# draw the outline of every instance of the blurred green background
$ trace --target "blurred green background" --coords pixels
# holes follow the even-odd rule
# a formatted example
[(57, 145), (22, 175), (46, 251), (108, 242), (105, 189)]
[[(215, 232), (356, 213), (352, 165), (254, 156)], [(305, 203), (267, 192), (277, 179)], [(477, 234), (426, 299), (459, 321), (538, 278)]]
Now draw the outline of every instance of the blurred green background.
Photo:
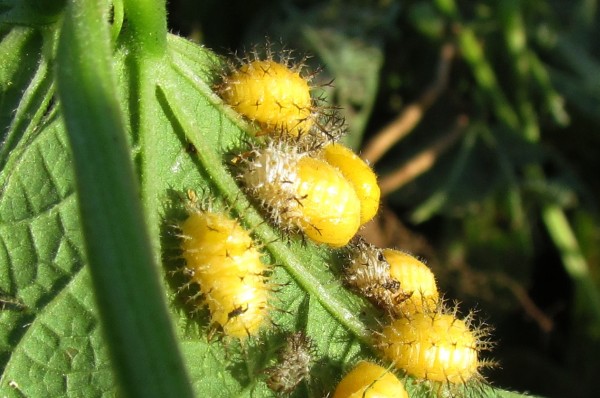
[[(414, 1), (209, 1), (173, 0), (169, 2), (169, 28), (224, 55), (234, 52), (241, 55), (269, 38), (273, 46), (297, 50), (299, 60), (308, 53), (309, 69), (323, 68), (311, 83), (342, 109), (350, 130), (346, 142), (371, 162), (378, 173), (384, 193), (380, 217), (362, 232), (372, 243), (404, 249), (421, 256), (431, 266), (448, 298), (462, 301), (462, 309), (477, 308), (481, 317), (494, 326), (498, 345), (493, 354), (502, 366), (485, 373), (496, 386), (552, 397), (597, 397), (594, 377), (600, 376), (600, 231), (598, 224), (600, 121), (600, 30), (597, 0)], [(334, 88), (323, 86), (333, 78)]]

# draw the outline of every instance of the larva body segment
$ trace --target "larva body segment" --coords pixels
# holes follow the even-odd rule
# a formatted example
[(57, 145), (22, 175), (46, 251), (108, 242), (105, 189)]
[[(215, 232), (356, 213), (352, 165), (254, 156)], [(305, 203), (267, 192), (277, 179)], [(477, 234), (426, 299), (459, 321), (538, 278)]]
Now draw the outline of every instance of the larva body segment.
[(402, 382), (390, 371), (374, 363), (366, 361), (362, 361), (340, 381), (332, 398), (409, 398)]
[(400, 251), (392, 249), (384, 249), (383, 254), (386, 260), (390, 265), (390, 273), (391, 277), (398, 281), (402, 291), (408, 298), (399, 304), (397, 311), (406, 314), (418, 312), (427, 312), (434, 311), (439, 302), (439, 294), (433, 272), (422, 262), (410, 254)]
[(299, 73), (276, 61), (268, 59), (266, 60), (255, 60), (245, 63), (225, 77), (223, 84), (219, 88), (220, 94), (224, 101), (249, 120), (257, 122), (266, 132), (275, 132), (297, 136), (309, 131), (313, 123), (311, 115), (312, 109), (312, 102), (309, 83)]
[(344, 176), (353, 186), (361, 203), (360, 225), (364, 224), (372, 219), (376, 214), (379, 208), (380, 194), (380, 189), (377, 182), (377, 177), (370, 167), (350, 149), (340, 144), (334, 143), (325, 146), (321, 152), (321, 156), (329, 163), (341, 171)]
[(390, 315), (407, 315), (417, 312), (428, 312), (435, 311), (439, 304), (439, 295), (434, 275), (425, 264), (409, 254), (393, 249), (381, 249), (360, 239), (349, 246), (349, 261), (344, 270), (346, 283), (378, 306), (388, 311)]
[(301, 214), (297, 222), (308, 237), (315, 241), (326, 243), (334, 247), (345, 246), (356, 233), (360, 225), (360, 202), (351, 184), (345, 179), (341, 173), (327, 163), (315, 158), (305, 157), (298, 162), (298, 174), (296, 197), (299, 201), (299, 209)]
[(219, 276), (220, 280), (228, 282), (214, 283), (209, 293), (205, 293), (205, 299), (211, 313), (212, 322), (221, 325), (226, 335), (234, 337), (241, 338), (251, 335), (256, 335), (266, 318), (268, 305), (268, 292), (264, 287), (264, 282), (261, 276), (249, 274), (240, 279), (236, 276), (232, 276), (228, 279), (224, 276)]
[(180, 226), (182, 238), (181, 247), (187, 273), (190, 277), (192, 282), (198, 285), (211, 314), (211, 324), (219, 325), (227, 336), (242, 338), (257, 334), (260, 328), (268, 317), (269, 288), (265, 276), (267, 268), (261, 260), (261, 256), (248, 232), (244, 230), (238, 222), (221, 213), (194, 210)]
[(321, 159), (311, 158), (304, 153), (297, 152), (296, 148), (286, 143), (272, 143), (267, 147), (254, 149), (242, 162), (240, 178), (247, 191), (259, 201), (274, 222), (285, 230), (291, 231), (300, 230), (313, 241), (327, 244), (333, 247), (345, 246), (358, 230), (360, 221), (360, 202), (352, 186), (337, 169)]
[(380, 335), (378, 344), (385, 358), (393, 362), (396, 367), (417, 378), (438, 382), (465, 383), (474, 377), (478, 375), (479, 360), (478, 355), (480, 349), (477, 337), (464, 321), (457, 319), (453, 314), (431, 313), (416, 313), (411, 315), (397, 319), (383, 329)]

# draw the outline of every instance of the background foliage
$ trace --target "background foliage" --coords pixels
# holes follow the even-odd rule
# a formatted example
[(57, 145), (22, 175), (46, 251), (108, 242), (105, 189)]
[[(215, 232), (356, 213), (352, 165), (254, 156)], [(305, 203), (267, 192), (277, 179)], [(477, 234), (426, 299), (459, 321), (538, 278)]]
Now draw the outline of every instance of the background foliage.
[[(476, 307), (495, 329), (499, 346), (493, 354), (503, 366), (487, 373), (496, 386), (552, 397), (592, 397), (595, 372), (599, 367), (600, 312), (596, 153), (600, 100), (596, 1), (422, 1), (230, 2), (170, 1), (167, 24), (165, 11), (157, 1), (78, 2), (50, 1), (0, 1), (0, 67), (2, 147), (0, 151), (0, 391), (7, 396), (115, 396), (118, 376), (126, 393), (143, 396), (190, 395), (177, 344), (196, 392), (216, 396), (267, 396), (262, 370), (272, 363), (287, 330), (302, 329), (316, 337), (320, 358), (315, 367), (318, 377), (296, 394), (322, 396), (356, 358), (372, 356), (364, 337), (379, 313), (343, 289), (333, 278), (339, 271), (340, 259), (335, 252), (294, 241), (287, 245), (250, 208), (220, 160), (245, 139), (243, 127), (210, 90), (216, 59), (212, 53), (165, 33), (167, 27), (222, 54), (246, 49), (268, 38), (313, 55), (309, 65), (324, 67), (314, 84), (335, 80), (335, 88), (324, 87), (329, 98), (342, 107), (351, 130), (346, 142), (372, 161), (386, 193), (382, 216), (362, 233), (376, 244), (410, 250), (426, 259), (450, 298), (464, 301), (463, 308)], [(267, 244), (276, 282), (282, 285), (274, 329), (259, 343), (244, 347), (207, 341), (202, 314), (191, 320), (177, 293), (177, 282), (167, 272), (177, 265), (168, 226), (178, 216), (181, 193), (193, 186), (212, 190)], [(175, 332), (173, 336), (164, 306), (165, 289)], [(157, 273), (166, 277), (167, 287), (161, 290)]]

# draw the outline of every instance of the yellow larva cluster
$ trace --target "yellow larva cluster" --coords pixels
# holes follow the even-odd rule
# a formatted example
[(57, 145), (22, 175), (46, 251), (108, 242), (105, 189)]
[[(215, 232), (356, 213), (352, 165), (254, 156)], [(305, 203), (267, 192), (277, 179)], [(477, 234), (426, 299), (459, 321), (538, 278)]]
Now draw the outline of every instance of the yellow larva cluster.
[(235, 220), (231, 219), (224, 213), (200, 210), (191, 211), (186, 221), (180, 224), (182, 257), (185, 261), (185, 270), (192, 282), (198, 285), (204, 301), (210, 310), (212, 324), (221, 328), (225, 335), (242, 339), (248, 336), (256, 335), (268, 316), (270, 288), (266, 279), (267, 268), (261, 259), (261, 255), (248, 232)]
[(424, 263), (408, 253), (392, 249), (381, 249), (357, 239), (349, 248), (350, 260), (345, 268), (345, 281), (348, 285), (388, 313), (392, 321), (375, 335), (376, 345), (385, 359), (393, 363), (397, 369), (418, 379), (434, 383), (438, 383), (452, 390), (452, 386), (465, 384), (473, 380), (481, 380), (479, 369), (491, 363), (479, 358), (479, 353), (491, 347), (487, 339), (489, 329), (481, 326), (474, 327), (472, 313), (464, 320), (458, 319), (456, 308), (453, 312), (447, 308), (440, 297), (433, 273)]
[(263, 135), (267, 137), (238, 158), (241, 168), (239, 175), (244, 188), (261, 204), (275, 224), (286, 231), (299, 231), (313, 241), (336, 247), (345, 246), (357, 232), (360, 227), (376, 215), (379, 205), (380, 192), (375, 175), (369, 166), (349, 149), (333, 142), (345, 131), (341, 119), (333, 109), (326, 111), (311, 96), (309, 79), (301, 75), (302, 64), (291, 66), (289, 52), (278, 63), (269, 52), (266, 59), (261, 59), (255, 54), (229, 68), (216, 88), (225, 102), (244, 117), (256, 123), (260, 129), (256, 135)]
[[(215, 88), (225, 103), (253, 125), (250, 148), (243, 148), (233, 162), (241, 186), (261, 209), (270, 221), (285, 233), (297, 232), (314, 242), (336, 248), (347, 246), (348, 262), (344, 269), (344, 283), (386, 312), (385, 325), (373, 335), (373, 343), (383, 358), (397, 370), (423, 381), (445, 385), (460, 385), (481, 379), (478, 369), (489, 364), (479, 358), (480, 352), (488, 348), (487, 329), (473, 326), (472, 315), (463, 320), (445, 306), (432, 272), (422, 261), (403, 251), (378, 248), (355, 237), (361, 227), (375, 216), (379, 207), (380, 191), (374, 171), (351, 150), (336, 142), (345, 129), (333, 107), (324, 112), (323, 100), (312, 98), (310, 79), (302, 75), (303, 64), (292, 66), (288, 52), (279, 62), (269, 53), (265, 59), (254, 55), (230, 65)], [(207, 212), (195, 212), (181, 225), (184, 256), (191, 279), (198, 284), (211, 313), (212, 323), (219, 325), (228, 336), (242, 337), (256, 334), (267, 317), (269, 287), (264, 277), (266, 269), (250, 237), (236, 221)], [(342, 380), (333, 397), (407, 397), (406, 391), (392, 372), (372, 363), (362, 362)], [(267, 369), (267, 385), (277, 394), (289, 394), (308, 373), (312, 361), (310, 340), (301, 332), (291, 336), (277, 366)]]
[(402, 382), (388, 369), (386, 369), (372, 362), (362, 361), (355, 366), (339, 383), (334, 393), (333, 398), (409, 398)]

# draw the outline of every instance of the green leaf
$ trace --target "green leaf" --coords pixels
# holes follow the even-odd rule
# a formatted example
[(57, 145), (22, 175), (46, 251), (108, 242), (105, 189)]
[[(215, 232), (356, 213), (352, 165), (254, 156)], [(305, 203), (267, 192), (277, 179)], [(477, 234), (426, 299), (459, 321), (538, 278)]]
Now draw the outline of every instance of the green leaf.
[(2, 128), (0, 135), (3, 144), (0, 150), (0, 166), (4, 166), (8, 154), (19, 141), (26, 142), (22, 137), (25, 133), (38, 123), (48, 105), (52, 92), (52, 77), (48, 70), (48, 65), (46, 61), (29, 55), (42, 52), (43, 36), (38, 31), (28, 28), (18, 27), (11, 30), (4, 36), (0, 44), (0, 53), (6, 54), (0, 63), (0, 124)]
[[(68, 24), (77, 19), (74, 12), (62, 32), (58, 65), (60, 104), (54, 94), (54, 57), (42, 55), (52, 35), (40, 39), (36, 30), (11, 31), (1, 43), (12, 55), (1, 62), (0, 83), (18, 81), (18, 88), (3, 91), (2, 128), (6, 138), (2, 151), (0, 179), (0, 297), (3, 303), (0, 313), (0, 395), (5, 396), (116, 396), (120, 391), (117, 381), (122, 367), (129, 366), (109, 348), (115, 326), (103, 315), (106, 292), (99, 292), (93, 261), (102, 256), (92, 249), (102, 242), (90, 242), (90, 222), (110, 217), (95, 205), (99, 202), (113, 203), (118, 184), (107, 183), (99, 174), (94, 195), (81, 188), (91, 180), (88, 173), (112, 171), (113, 164), (96, 165), (98, 153), (111, 160), (110, 146), (90, 147), (83, 153), (72, 153), (67, 134), (99, 132), (108, 125), (128, 132), (127, 142), (139, 184), (139, 193), (155, 252), (161, 254), (162, 296), (168, 300), (171, 317), (187, 371), (197, 396), (273, 396), (266, 386), (264, 369), (273, 365), (288, 332), (302, 329), (315, 341), (317, 356), (312, 379), (300, 387), (295, 396), (325, 396), (349, 368), (359, 359), (376, 357), (370, 336), (385, 316), (342, 286), (340, 275), (344, 253), (285, 236), (265, 222), (261, 214), (238, 187), (227, 160), (231, 154), (245, 151), (248, 139), (243, 121), (221, 102), (211, 89), (220, 61), (212, 52), (170, 35), (164, 46), (153, 41), (138, 43), (135, 31), (147, 29), (132, 22), (131, 30), (119, 36), (112, 60), (103, 58), (116, 74), (112, 77), (99, 72), (98, 85), (82, 86), (64, 79), (70, 76), (85, 78), (93, 51), (82, 55), (81, 26)], [(272, 325), (267, 324), (262, 335), (242, 344), (217, 335), (209, 339), (206, 312), (190, 313), (181, 279), (171, 273), (180, 264), (174, 254), (177, 242), (169, 232), (178, 219), (174, 214), (183, 209), (185, 193), (191, 188), (218, 206), (231, 209), (261, 242), (273, 268)], [(138, 268), (119, 263), (121, 267), (102, 276), (113, 279), (116, 288)], [(37, 50), (37, 60), (27, 60), (22, 72), (14, 65), (28, 45)], [(520, 396), (485, 387), (472, 393), (481, 396)], [(128, 296), (119, 296), (124, 315), (138, 304)], [(121, 225), (114, 232), (117, 237), (132, 226)], [(131, 340), (147, 341), (147, 336), (133, 334)], [(145, 275), (139, 275), (139, 284), (146, 287)], [(121, 261), (114, 253), (104, 253), (106, 257)], [(98, 109), (110, 112), (103, 121)], [(114, 89), (103, 87), (114, 78)], [(102, 30), (102, 40), (108, 40), (108, 30)], [(80, 97), (90, 92), (97, 93), (93, 98)], [(149, 365), (133, 360), (133, 367)], [(79, 60), (67, 67), (65, 59)], [(422, 391), (413, 396), (435, 396)], [(93, 120), (80, 120), (89, 112)], [(87, 158), (90, 169), (81, 170)], [(411, 391), (423, 390), (409, 383)], [(129, 286), (132, 292), (141, 286)]]

